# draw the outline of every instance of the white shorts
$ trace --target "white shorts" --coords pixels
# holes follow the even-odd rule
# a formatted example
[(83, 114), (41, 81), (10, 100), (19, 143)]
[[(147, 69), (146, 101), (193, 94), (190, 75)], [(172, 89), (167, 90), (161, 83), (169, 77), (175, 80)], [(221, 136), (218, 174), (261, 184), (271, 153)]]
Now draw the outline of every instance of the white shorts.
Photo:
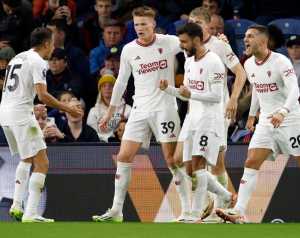
[(216, 132), (214, 131), (213, 127), (207, 126), (209, 127), (203, 127), (197, 131), (190, 127), (189, 123), (187, 118), (184, 123), (178, 139), (179, 142), (183, 142), (183, 163), (191, 160), (193, 156), (203, 156), (206, 160), (208, 164), (212, 165), (216, 165), (217, 160), (220, 146), (222, 145), (224, 138), (218, 136)]
[(267, 159), (275, 160), (278, 154), (284, 154), (296, 156), (300, 156), (300, 125), (292, 125), (282, 126), (278, 128), (273, 128), (273, 126), (263, 125), (258, 124), (252, 137), (248, 149), (260, 148), (264, 148), (272, 150), (273, 152), (272, 156)]
[(180, 121), (178, 113), (176, 109), (168, 109), (170, 110), (162, 111), (152, 112), (142, 118), (141, 119), (140, 115), (132, 111), (126, 124), (124, 134), (121, 140), (128, 140), (143, 143), (143, 147), (145, 148), (149, 147), (151, 137), (153, 132), (155, 136), (157, 141), (164, 143), (169, 142), (176, 142), (180, 131)]
[(18, 154), (22, 160), (35, 156), (39, 151), (47, 148), (45, 142), (43, 138), (43, 134), (38, 123), (35, 119), (33, 119), (27, 123), (23, 125), (3, 126), (3, 130), (5, 135), (12, 155)]

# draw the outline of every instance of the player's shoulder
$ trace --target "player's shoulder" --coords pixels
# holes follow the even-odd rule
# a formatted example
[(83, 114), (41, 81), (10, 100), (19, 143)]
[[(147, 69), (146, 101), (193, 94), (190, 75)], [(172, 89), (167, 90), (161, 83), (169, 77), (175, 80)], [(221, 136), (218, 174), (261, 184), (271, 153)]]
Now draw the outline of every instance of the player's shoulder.
[(253, 55), (247, 59), (244, 63), (244, 66), (245, 68), (255, 64), (255, 58)]
[(280, 53), (272, 51), (271, 54), (271, 58), (273, 61), (280, 62), (288, 62), (290, 61), (287, 56), (284, 55)]
[(216, 62), (219, 63), (223, 65), (222, 61), (218, 54), (216, 54), (216, 53), (209, 50), (206, 56), (208, 58), (206, 59), (212, 62)]
[(179, 38), (177, 36), (173, 35), (163, 34), (158, 34), (157, 32), (156, 37), (156, 39), (158, 43), (162, 43), (169, 44), (175, 41), (175, 42), (179, 42)]

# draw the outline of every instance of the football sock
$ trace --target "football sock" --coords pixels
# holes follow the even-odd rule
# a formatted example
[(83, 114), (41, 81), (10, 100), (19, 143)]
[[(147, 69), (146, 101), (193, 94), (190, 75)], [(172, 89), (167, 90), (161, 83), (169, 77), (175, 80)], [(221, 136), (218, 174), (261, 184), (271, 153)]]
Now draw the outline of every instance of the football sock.
[(39, 203), (42, 191), (43, 190), (46, 176), (45, 174), (33, 172), (29, 180), (29, 194), (27, 204), (25, 211), (25, 216), (30, 217), (36, 215), (37, 215), (37, 210)]
[(28, 182), (29, 174), (30, 176), (31, 163), (26, 163), (22, 161), (18, 164), (15, 175), (15, 186), (13, 199), (13, 203), (12, 207), (20, 209), (22, 209), (22, 206), (24, 197)]
[(117, 162), (117, 169), (115, 177), (115, 190), (112, 208), (112, 210), (116, 212), (120, 215), (122, 214), (123, 207), (128, 187), (129, 183), (131, 179), (131, 171), (132, 163), (129, 163)]
[(237, 202), (234, 208), (239, 211), (242, 213), (240, 214), (245, 214), (245, 211), (247, 207), (247, 205), (255, 188), (257, 182), (258, 174), (258, 170), (252, 169), (250, 168), (246, 168), (245, 167), (243, 176), (240, 182), (240, 183)]
[(200, 217), (202, 212), (204, 200), (206, 196), (207, 187), (208, 181), (207, 176), (207, 172), (205, 169), (201, 169), (194, 172), (194, 173), (196, 176), (197, 180), (197, 184), (194, 195), (192, 203), (192, 214), (197, 216)]
[(169, 168), (171, 172), (173, 175), (175, 183), (175, 186), (180, 198), (181, 204), (182, 213), (189, 213), (190, 211), (190, 205), (189, 188), (186, 180), (184, 174), (186, 174), (185, 169), (185, 167), (178, 167), (180, 168), (173, 169)]

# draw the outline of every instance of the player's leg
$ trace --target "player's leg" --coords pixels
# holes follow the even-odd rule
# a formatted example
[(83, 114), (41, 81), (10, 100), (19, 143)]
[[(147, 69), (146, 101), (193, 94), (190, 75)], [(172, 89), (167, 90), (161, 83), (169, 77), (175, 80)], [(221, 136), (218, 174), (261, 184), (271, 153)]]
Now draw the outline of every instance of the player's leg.
[(149, 138), (150, 129), (147, 124), (145, 120), (135, 121), (129, 120), (126, 126), (122, 140), (119, 152), (117, 156), (117, 169), (115, 177), (115, 189), (112, 208), (108, 210), (105, 214), (101, 215), (95, 215), (91, 218), (97, 222), (109, 221), (118, 222), (123, 222), (123, 211), (122, 213), (124, 203), (131, 177), (132, 164), (134, 157), (141, 146), (142, 142)]
[[(52, 219), (48, 219), (43, 217), (38, 214), (38, 207), (45, 182), (47, 171), (48, 173), (49, 163), (46, 150), (47, 149), (42, 149), (32, 158), (28, 158), (33, 161), (33, 166), (34, 168), (29, 180), (29, 187), (28, 185), (29, 194), (24, 214), (22, 218), (22, 222), (54, 222), (54, 220)], [(25, 159), (25, 161), (28, 160), (28, 159)]]
[(257, 182), (258, 174), (259, 169), (265, 160), (273, 153), (271, 149), (261, 148), (253, 148), (248, 151), (248, 157), (245, 163), (244, 173), (241, 179), (240, 185), (238, 193), (237, 202), (233, 209), (229, 209), (225, 210), (221, 209), (217, 209), (217, 215), (223, 219), (229, 221), (233, 223), (245, 223), (245, 213), (248, 203), (255, 188)]
[(192, 163), (193, 173), (197, 179), (197, 183), (196, 188), (194, 192), (194, 196), (192, 202), (192, 207), (191, 218), (193, 222), (201, 222), (201, 218), (203, 209), (204, 202), (206, 195), (207, 188), (208, 182), (206, 166), (206, 159), (202, 156), (193, 156), (192, 159)]
[(189, 221), (190, 217), (190, 190), (186, 179), (187, 175), (185, 169), (185, 168), (182, 163), (181, 166), (176, 166), (174, 162), (174, 161), (180, 157), (182, 157), (183, 149), (183, 142), (178, 142), (176, 148), (175, 152), (173, 157), (173, 146), (176, 144), (173, 142), (169, 143), (163, 143), (161, 144), (164, 157), (166, 160), (169, 168), (173, 176), (175, 186), (179, 196), (181, 204), (181, 215), (177, 218), (176, 219), (177, 222), (185, 222)]
[[(185, 128), (186, 123), (184, 123), (182, 130), (180, 133), (179, 141), (176, 147), (177, 138), (179, 134), (180, 122), (177, 111), (173, 110), (164, 112), (158, 113), (154, 118), (155, 120), (150, 123), (153, 131), (156, 137), (161, 143), (162, 151), (168, 167), (172, 174), (174, 179), (176, 189), (180, 198), (181, 204), (181, 214), (176, 221), (184, 221), (189, 218), (190, 208), (189, 188), (186, 179), (187, 175), (183, 163), (175, 163), (181, 160), (184, 152), (184, 139), (182, 133), (187, 132), (184, 128)], [(185, 135), (188, 136), (188, 134)]]
[[(15, 183), (13, 199), (13, 203), (11, 207), (9, 212), (11, 216), (15, 219), (19, 221), (21, 221), (24, 212), (23, 209), (24, 200), (26, 189), (28, 184), (28, 180), (32, 163), (32, 161), (26, 161), (22, 160), (24, 161), (20, 161), (17, 167), (15, 175)], [(17, 142), (14, 136), (13, 131), (9, 126), (4, 126), (3, 129), (12, 155), (16, 154), (18, 153)]]

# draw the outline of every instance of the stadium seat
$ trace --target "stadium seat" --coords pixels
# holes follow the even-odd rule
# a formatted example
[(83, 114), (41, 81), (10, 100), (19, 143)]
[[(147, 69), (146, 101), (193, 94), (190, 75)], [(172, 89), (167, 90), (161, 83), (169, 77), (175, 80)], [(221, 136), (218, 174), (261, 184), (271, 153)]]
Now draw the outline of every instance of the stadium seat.
[(298, 19), (289, 18), (286, 18), (282, 19), (278, 19), (273, 21), (268, 24), (270, 25), (274, 25), (278, 27), (282, 32), (284, 35), (286, 39), (290, 36), (293, 35), (300, 35), (300, 20)]
[(245, 33), (249, 26), (254, 24), (256, 23), (247, 19), (242, 19), (234, 20), (236, 19), (225, 20), (225, 26), (228, 25), (235, 30), (234, 31), (236, 41), (237, 49), (237, 53), (239, 57), (243, 54), (244, 49), (245, 49), (243, 40), (244, 38)]

